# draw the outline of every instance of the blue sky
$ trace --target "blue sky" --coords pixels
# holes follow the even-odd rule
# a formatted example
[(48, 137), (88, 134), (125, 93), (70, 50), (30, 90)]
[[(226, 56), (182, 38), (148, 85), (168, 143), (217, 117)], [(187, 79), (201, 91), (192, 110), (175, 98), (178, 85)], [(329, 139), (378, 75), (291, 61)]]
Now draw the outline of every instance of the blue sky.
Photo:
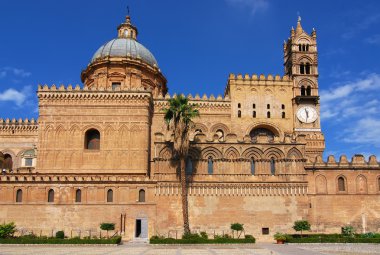
[(80, 84), (80, 73), (86, 66), (94, 53), (102, 44), (116, 36), (116, 28), (124, 19), (129, 4), (133, 23), (139, 28), (139, 41), (152, 51), (167, 78), (170, 93), (223, 94), (229, 73), (283, 74), (282, 43), (289, 35), (290, 28), (296, 25), (298, 13), (302, 18), (302, 26), (309, 33), (313, 27), (317, 30), (320, 77), (319, 81), (322, 111), (322, 126), (326, 139), (325, 156), (329, 154), (351, 156), (356, 153), (380, 156), (380, 6), (380, 1), (327, 0), (311, 1), (229, 0), (199, 0), (185, 1), (167, 0), (163, 1), (133, 0), (51, 1), (47, 0), (0, 1), (0, 46), (2, 50), (0, 57), (0, 96), (1, 118), (38, 118), (36, 91), (37, 84)]

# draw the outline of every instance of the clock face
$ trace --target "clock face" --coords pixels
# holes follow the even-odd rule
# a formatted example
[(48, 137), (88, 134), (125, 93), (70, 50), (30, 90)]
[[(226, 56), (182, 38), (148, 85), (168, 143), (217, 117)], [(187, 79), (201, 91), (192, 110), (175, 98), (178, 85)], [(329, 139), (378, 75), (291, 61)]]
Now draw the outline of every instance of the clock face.
[(311, 123), (317, 120), (318, 116), (317, 109), (312, 106), (304, 106), (299, 108), (296, 115), (299, 120), (304, 123)]

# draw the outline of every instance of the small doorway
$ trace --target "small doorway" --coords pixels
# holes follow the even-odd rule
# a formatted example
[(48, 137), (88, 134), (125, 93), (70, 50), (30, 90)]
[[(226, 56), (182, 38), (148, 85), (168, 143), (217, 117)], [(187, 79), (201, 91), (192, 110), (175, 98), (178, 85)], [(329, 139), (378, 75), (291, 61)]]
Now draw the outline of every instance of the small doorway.
[(141, 219), (136, 219), (135, 226), (135, 238), (148, 238), (148, 226), (147, 219), (145, 218), (139, 218)]
[(136, 221), (136, 225), (135, 236), (136, 238), (140, 238), (141, 236), (141, 219), (137, 219)]

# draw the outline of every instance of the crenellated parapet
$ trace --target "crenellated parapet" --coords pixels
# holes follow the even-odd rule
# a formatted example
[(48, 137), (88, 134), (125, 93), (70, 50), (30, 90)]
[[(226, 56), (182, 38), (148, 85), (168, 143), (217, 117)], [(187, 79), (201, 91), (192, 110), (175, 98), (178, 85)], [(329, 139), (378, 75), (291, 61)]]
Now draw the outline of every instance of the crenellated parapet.
[(100, 174), (66, 174), (48, 173), (44, 174), (34, 173), (28, 173), (24, 174), (12, 174), (0, 175), (0, 183), (10, 183), (25, 182), (33, 184), (34, 183), (105, 183), (103, 182), (112, 183), (119, 183), (117, 182), (126, 183), (155, 183), (155, 181), (146, 176), (140, 175), (128, 175), (114, 174), (110, 175)]
[(332, 154), (327, 157), (327, 161), (323, 161), (322, 157), (318, 156), (316, 157), (314, 162), (309, 163), (306, 167), (307, 168), (312, 169), (310, 168), (317, 169), (322, 168), (331, 169), (331, 168), (339, 170), (340, 169), (380, 169), (380, 164), (377, 160), (376, 156), (375, 155), (371, 155), (367, 161), (364, 156), (360, 154), (355, 154), (351, 159), (351, 161), (348, 161), (347, 157), (345, 155), (341, 155), (338, 162)]
[(266, 76), (263, 74), (257, 75), (259, 74), (251, 74), (253, 75), (245, 74), (246, 75), (238, 74), (232, 74), (232, 72), (229, 76), (229, 81), (245, 81), (256, 82), (259, 84), (257, 85), (262, 85), (265, 83), (266, 85), (270, 85), (274, 82), (283, 82), (288, 83), (291, 81), (288, 75), (281, 76), (277, 74), (275, 75), (269, 74)]
[(60, 104), (67, 104), (71, 102), (81, 102), (85, 104), (89, 103), (100, 104), (110, 104), (111, 102), (115, 104), (125, 103), (128, 101), (134, 104), (138, 104), (140, 102), (146, 103), (152, 96), (150, 88), (145, 90), (137, 89), (121, 90), (119, 87), (114, 90), (108, 88), (98, 87), (100, 88), (92, 87), (85, 87), (83, 88), (78, 85), (74, 86), (70, 85), (66, 86), (63, 85), (57, 86), (53, 84), (52, 86), (44, 85), (39, 85), (38, 88), (37, 94), (41, 105), (47, 103), (51, 105)]
[[(202, 97), (198, 94), (194, 95), (190, 94), (186, 96), (191, 104), (196, 104), (197, 108), (204, 114), (208, 112), (220, 111), (229, 113), (231, 108), (231, 99), (227, 96), (224, 97), (220, 95), (216, 96), (216, 97), (212, 94), (208, 96), (205, 93)], [(154, 105), (157, 112), (161, 112), (163, 107), (167, 106), (168, 100), (177, 96), (175, 93), (171, 96), (168, 92), (165, 96), (166, 97), (160, 96), (154, 99)], [(184, 93), (181, 95), (185, 97)]]
[(8, 119), (0, 119), (0, 134), (7, 134), (24, 133), (37, 134), (38, 130), (38, 124), (37, 120), (34, 120), (33, 118), (29, 120), (28, 118), (24, 119), (18, 119), (18, 120), (14, 118), (12, 119), (6, 118)]

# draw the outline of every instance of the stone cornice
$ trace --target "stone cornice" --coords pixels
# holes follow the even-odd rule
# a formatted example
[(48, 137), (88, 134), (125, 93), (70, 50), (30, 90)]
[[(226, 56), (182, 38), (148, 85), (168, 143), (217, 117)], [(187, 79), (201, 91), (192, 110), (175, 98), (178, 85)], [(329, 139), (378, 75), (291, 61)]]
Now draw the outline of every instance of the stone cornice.
[(113, 174), (71, 174), (47, 173), (42, 174), (36, 173), (27, 173), (23, 174), (8, 174), (0, 176), (0, 183), (154, 183), (158, 182), (144, 175)]
[(74, 89), (70, 84), (66, 87), (62, 84), (58, 89), (54, 84), (50, 88), (46, 85), (43, 86), (39, 85), (37, 93), (40, 103), (46, 102), (53, 103), (62, 103), (62, 101), (66, 103), (72, 101), (87, 102), (85, 103), (92, 102), (98, 104), (108, 103), (112, 101), (119, 103), (127, 101), (132, 101), (133, 103), (140, 102), (146, 102), (151, 100), (152, 96), (151, 91), (147, 90), (134, 90), (122, 91), (118, 90), (114, 91), (113, 90), (97, 89), (90, 89), (86, 87), (82, 89), (78, 84)]
[(20, 120), (12, 119), (13, 120), (7, 119), (0, 119), (0, 132), (3, 133), (9, 133), (20, 132), (37, 133), (38, 129), (38, 123), (34, 119), (28, 120), (30, 119), (18, 119)]

